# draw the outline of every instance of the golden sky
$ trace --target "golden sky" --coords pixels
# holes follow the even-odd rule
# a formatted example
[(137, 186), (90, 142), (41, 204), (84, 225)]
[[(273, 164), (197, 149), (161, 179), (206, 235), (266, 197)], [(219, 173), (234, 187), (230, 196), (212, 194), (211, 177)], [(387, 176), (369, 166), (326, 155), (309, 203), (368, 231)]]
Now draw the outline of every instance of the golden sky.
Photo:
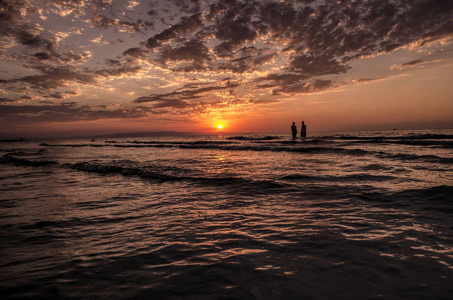
[(223, 130), (233, 132), (288, 132), (291, 123), (305, 121), (311, 130), (381, 129), (398, 128), (453, 128), (453, 1), (423, 0), (408, 1), (298, 0), (291, 1), (181, 0), (150, 1), (138, 0), (5, 0), (0, 3), (0, 94), (0, 137), (102, 134), (120, 132), (166, 131), (203, 132), (215, 131), (220, 122)]

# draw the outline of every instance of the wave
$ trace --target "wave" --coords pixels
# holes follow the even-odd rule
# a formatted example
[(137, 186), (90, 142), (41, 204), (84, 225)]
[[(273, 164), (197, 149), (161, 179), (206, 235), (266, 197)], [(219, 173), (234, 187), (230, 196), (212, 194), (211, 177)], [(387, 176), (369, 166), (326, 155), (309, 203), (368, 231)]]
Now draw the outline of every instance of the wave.
[(278, 136), (260, 136), (256, 137), (244, 136), (233, 136), (231, 137), (226, 137), (227, 140), (232, 140), (251, 141), (264, 141), (280, 139), (282, 138)]
[(330, 144), (335, 143), (329, 138), (325, 138), (327, 139), (321, 138), (316, 138), (312, 139), (297, 140), (292, 140), (276, 141), (275, 143), (286, 145), (299, 145), (304, 144), (302, 145), (319, 144)]
[(333, 182), (346, 182), (369, 181), (378, 181), (376, 182), (395, 180), (400, 180), (400, 178), (392, 176), (382, 175), (374, 175), (363, 173), (358, 174), (354, 174), (343, 176), (332, 176), (328, 175), (322, 176), (315, 176), (299, 174), (293, 174), (281, 177), (280, 180), (289, 180), (293, 181), (295, 180), (299, 181), (316, 182), (324, 181)]
[(394, 167), (389, 167), (384, 165), (378, 164), (372, 164), (365, 166), (361, 168), (362, 170), (369, 171), (386, 171), (394, 169), (392, 168)]
[(311, 153), (327, 153), (355, 155), (364, 155), (372, 153), (372, 152), (360, 149), (350, 149), (338, 147), (315, 147), (317, 146), (309, 147), (305, 146), (293, 147), (265, 144), (267, 145), (242, 145), (219, 141), (213, 142), (209, 141), (189, 142), (162, 143), (152, 142), (134, 142), (134, 144), (120, 144), (109, 142), (111, 145), (76, 144), (41, 144), (42, 146), (57, 147), (100, 147), (104, 146), (106, 147), (110, 146), (124, 148), (171, 148), (178, 147), (184, 149), (212, 149), (236, 151), (261, 151), (284, 152)]
[(369, 154), (374, 154), (374, 152), (360, 149), (351, 149), (336, 147), (303, 147), (299, 148), (295, 148), (289, 149), (290, 152), (307, 153), (316, 153), (337, 154), (343, 154), (357, 156), (361, 156)]
[[(99, 147), (106, 146), (110, 146), (122, 148), (175, 148), (175, 147), (183, 149), (213, 149), (233, 151), (260, 151), (283, 152), (287, 152), (309, 154), (339, 154), (357, 156), (374, 155), (381, 158), (386, 158), (407, 161), (413, 161), (417, 160), (445, 164), (453, 164), (453, 158), (440, 157), (435, 155), (421, 155), (398, 153), (400, 154), (391, 154), (383, 152), (370, 151), (357, 148), (330, 147), (324, 146), (299, 146), (300, 143), (292, 143), (296, 146), (279, 146), (278, 143), (274, 144), (257, 145), (247, 144), (243, 145), (235, 144), (227, 144), (230, 142), (218, 142), (202, 141), (200, 142), (180, 142), (172, 144), (165, 143), (145, 142), (138, 142), (135, 144), (123, 144), (99, 145)], [(42, 144), (43, 146), (84, 147), (93, 147), (96, 145), (88, 144), (80, 144), (76, 145), (72, 144), (56, 145)]]
[(71, 147), (75, 148), (86, 147), (108, 147), (111, 145), (97, 144), (56, 144), (40, 143), (40, 146), (47, 147)]
[(160, 180), (161, 181), (167, 181), (182, 180), (190, 178), (165, 174), (158, 172), (146, 170), (140, 168), (130, 167), (126, 167), (115, 165), (105, 165), (93, 163), (85, 162), (81, 162), (74, 164), (67, 164), (71, 169), (88, 172), (92, 172), (102, 174), (119, 174), (127, 176), (135, 175), (143, 178)]
[(236, 145), (226, 146), (204, 145), (187, 144), (185, 145), (180, 145), (179, 148), (204, 149), (211, 149), (213, 148), (221, 150), (242, 151), (260, 151), (283, 152), (310, 153), (342, 154), (358, 156), (375, 153), (360, 149), (350, 149), (335, 147), (289, 147), (266, 145), (258, 145), (260, 146), (252, 145)]
[(436, 163), (447, 164), (452, 164), (453, 162), (453, 158), (440, 157), (435, 155), (426, 155), (404, 154), (401, 153), (397, 154), (392, 154), (384, 153), (380, 152), (377, 156), (381, 158), (387, 158), (400, 160), (405, 161), (415, 161), (420, 160), (426, 162)]
[[(176, 147), (185, 148), (199, 148), (214, 149), (218, 147), (221, 150), (240, 150), (263, 151), (282, 151), (305, 152), (319, 151), (332, 152), (343, 152), (347, 154), (350, 150), (345, 151), (339, 150), (345, 145), (350, 146), (356, 144), (395, 144), (415, 146), (429, 146), (448, 149), (453, 148), (453, 136), (449, 135), (421, 135), (408, 137), (400, 136), (396, 137), (388, 136), (373, 137), (353, 136), (326, 137), (303, 140), (287, 140), (277, 136), (262, 136), (258, 137), (238, 136), (227, 137), (223, 140), (176, 141), (141, 141), (133, 140), (124, 141), (112, 140), (104, 141), (104, 143), (72, 143), (64, 144), (60, 143), (56, 144), (42, 143), (39, 146), (48, 147), (70, 147), (74, 148), (87, 147), (108, 147), (131, 148), (142, 148), (146, 147), (163, 148), (167, 147), (170, 148)], [(311, 147), (309, 146), (319, 147), (319, 150), (301, 150)], [(336, 148), (336, 150), (321, 150), (324, 148)], [(283, 145), (286, 148), (276, 148)], [(241, 143), (241, 141), (250, 143)], [(300, 149), (293, 148), (296, 146)]]
[(157, 145), (183, 145), (187, 144), (192, 145), (190, 144), (197, 145), (207, 145), (205, 144), (214, 145), (218, 145), (231, 144), (234, 142), (224, 141), (218, 141), (200, 140), (202, 141), (185, 142), (165, 141), (166, 142), (160, 141), (129, 141), (125, 143), (151, 145), (159, 144)]
[(27, 142), (28, 144), (28, 141), (22, 138), (18, 138), (20, 139), (6, 139), (0, 140), (0, 143), (8, 143), (23, 142)]
[(390, 194), (383, 194), (379, 197), (372, 198), (367, 200), (374, 201), (379, 198), (386, 206), (397, 207), (403, 207), (407, 209), (418, 207), (418, 211), (434, 211), (450, 215), (453, 213), (453, 186), (442, 185), (427, 188), (415, 189), (410, 189)]
[(143, 179), (161, 182), (182, 181), (191, 182), (195, 184), (208, 185), (213, 185), (218, 187), (227, 186), (229, 194), (234, 189), (236, 193), (243, 194), (248, 196), (252, 194), (258, 195), (262, 193), (267, 194), (280, 191), (286, 187), (288, 187), (288, 184), (277, 182), (273, 180), (255, 180), (238, 177), (213, 177), (176, 175), (168, 174), (162, 170), (153, 171), (145, 168), (133, 167), (125, 167), (117, 165), (104, 165), (87, 162), (81, 162), (83, 163), (67, 164), (68, 167), (74, 170), (97, 173), (107, 175), (111, 175), (136, 176)]
[(447, 140), (417, 140), (419, 139), (412, 140), (408, 140), (402, 139), (404, 140), (382, 139), (368, 139), (370, 140), (365, 140), (353, 141), (350, 143), (359, 144), (397, 144), (401, 145), (424, 146), (436, 146), (448, 148), (452, 148), (453, 146), (453, 141)]
[(11, 155), (13, 154), (7, 154), (0, 158), (0, 164), (13, 164), (17, 166), (31, 166), (35, 167), (52, 165), (57, 164), (59, 163), (55, 161), (45, 160), (30, 160), (22, 158), (18, 158)]
[(345, 140), (453, 140), (453, 135), (443, 134), (424, 134), (414, 135), (408, 134), (410, 135), (398, 136), (341, 136), (338, 138)]

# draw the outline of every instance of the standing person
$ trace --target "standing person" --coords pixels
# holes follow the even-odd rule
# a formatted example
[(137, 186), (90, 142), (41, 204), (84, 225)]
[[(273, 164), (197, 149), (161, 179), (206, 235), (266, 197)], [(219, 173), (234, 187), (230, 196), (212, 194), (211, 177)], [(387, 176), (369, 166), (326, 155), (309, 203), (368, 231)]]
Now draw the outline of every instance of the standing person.
[(304, 121), (302, 121), (301, 132), (301, 137), (305, 138), (306, 136), (306, 124), (305, 126)]
[(295, 122), (293, 122), (291, 127), (292, 137), (294, 139), (296, 138), (297, 134), (297, 128), (295, 124)]

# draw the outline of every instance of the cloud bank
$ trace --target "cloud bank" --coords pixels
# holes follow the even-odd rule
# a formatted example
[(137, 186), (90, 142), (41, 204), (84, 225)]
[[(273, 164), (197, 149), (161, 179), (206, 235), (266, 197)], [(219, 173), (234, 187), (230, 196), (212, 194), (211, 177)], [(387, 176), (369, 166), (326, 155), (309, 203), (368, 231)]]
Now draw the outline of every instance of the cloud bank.
[[(319, 0), (265, 1), (213, 0), (133, 1), (107, 0), (51, 1), (5, 0), (0, 2), (0, 54), (8, 70), (0, 78), (1, 92), (1, 117), (4, 123), (17, 118), (24, 121), (81, 119), (166, 117), (170, 115), (191, 118), (199, 117), (219, 109), (229, 111), (278, 103), (288, 97), (317, 93), (341, 87), (345, 81), (341, 78), (353, 71), (352, 63), (405, 48), (414, 50), (434, 41), (451, 41), (453, 33), (453, 2), (440, 0), (388, 1)], [(121, 84), (130, 86), (134, 81), (138, 90), (125, 92), (112, 109), (89, 103), (92, 95), (84, 94), (84, 90), (101, 86), (107, 90), (116, 88)], [(396, 71), (423, 65), (426, 58), (409, 59), (388, 71), (390, 77)], [(357, 83), (366, 82), (370, 76), (354, 79)], [(41, 103), (52, 100), (51, 105)]]

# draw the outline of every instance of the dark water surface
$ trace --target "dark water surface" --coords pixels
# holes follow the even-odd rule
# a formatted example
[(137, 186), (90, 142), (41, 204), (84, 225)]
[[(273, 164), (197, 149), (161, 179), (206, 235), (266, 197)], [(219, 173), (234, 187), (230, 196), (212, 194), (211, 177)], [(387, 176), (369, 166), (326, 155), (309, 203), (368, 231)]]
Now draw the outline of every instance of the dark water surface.
[(36, 142), (0, 143), (0, 294), (2, 299), (349, 299), (453, 299), (453, 130), (432, 131), (413, 131), (320, 133), (304, 140), (293, 141), (284, 135), (211, 136), (96, 140), (68, 140)]

